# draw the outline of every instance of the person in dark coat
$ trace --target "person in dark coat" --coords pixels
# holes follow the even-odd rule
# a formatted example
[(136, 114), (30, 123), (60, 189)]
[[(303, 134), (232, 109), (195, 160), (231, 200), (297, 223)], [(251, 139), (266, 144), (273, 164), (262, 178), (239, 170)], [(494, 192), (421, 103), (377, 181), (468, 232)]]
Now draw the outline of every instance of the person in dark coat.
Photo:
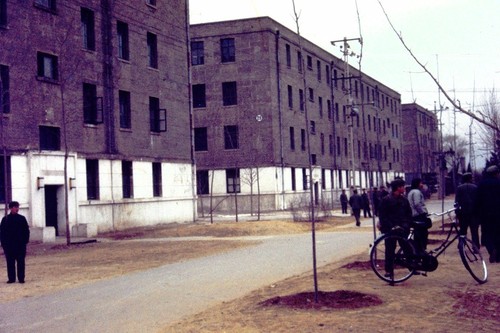
[(373, 187), (372, 196), (372, 201), (374, 210), (373, 212), (375, 216), (378, 216), (378, 210), (380, 202), (380, 194), (378, 191), (377, 187)]
[(363, 203), (363, 212), (364, 218), (370, 217), (371, 219), (372, 215), (371, 216), (370, 200), (368, 194), (367, 194), (365, 189), (362, 190), (362, 195), (361, 195)]
[(349, 199), (349, 204), (351, 207), (354, 216), (356, 221), (356, 226), (360, 227), (360, 215), (363, 204), (362, 198), (358, 193), (357, 189), (353, 189), (353, 194)]
[(472, 183), (472, 173), (465, 173), (462, 177), (462, 184), (456, 188), (455, 204), (458, 205), (457, 214), (460, 226), (460, 233), (463, 235), (467, 235), (468, 228), (470, 227), (472, 241), (478, 248), (480, 247), (479, 232), (479, 225), (473, 210), (476, 203), (477, 195), (477, 186)]
[(347, 214), (347, 211), (348, 199), (344, 189), (343, 189), (341, 194), (340, 197), (340, 201), (342, 210), (342, 214)]
[(489, 166), (486, 170), (483, 180), (478, 185), (475, 209), (475, 211), (480, 220), (481, 230), (481, 242), (486, 248), (490, 256), (489, 263), (500, 262), (500, 187), (499, 168), (496, 166)]
[(19, 283), (25, 283), (25, 267), (26, 247), (29, 241), (30, 232), (27, 220), (23, 215), (18, 214), (19, 208), (19, 202), (13, 201), (9, 203), (10, 214), (2, 218), (0, 226), (0, 241), (5, 255), (7, 266), (8, 283), (14, 283), (16, 280), (16, 262), (17, 264), (17, 276)]

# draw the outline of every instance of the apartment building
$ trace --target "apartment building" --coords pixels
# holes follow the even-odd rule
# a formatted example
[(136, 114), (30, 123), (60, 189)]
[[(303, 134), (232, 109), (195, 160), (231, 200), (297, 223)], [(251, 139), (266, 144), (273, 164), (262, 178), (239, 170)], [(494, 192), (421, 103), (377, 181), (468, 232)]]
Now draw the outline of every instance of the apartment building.
[(209, 207), (218, 212), (254, 211), (258, 202), (260, 210), (273, 210), (288, 209), (299, 204), (307, 205), (311, 186), (315, 204), (331, 206), (336, 204), (341, 188), (379, 186), (403, 172), (400, 94), (349, 64), (268, 17), (191, 25), (192, 104), (194, 120), (194, 139), (197, 176), (198, 210), (206, 213)]
[(196, 213), (195, 188), (193, 184), (194, 160), (192, 155), (187, 53), (188, 49), (188, 19), (186, 0), (159, 2), (151, 0), (111, 0), (67, 1), (45, 0), (14, 1), (0, 0), (0, 35), (1, 141), (0, 201), (5, 203), (12, 199), (21, 202), (21, 212), (28, 217), (34, 239), (51, 240), (57, 235), (88, 236), (97, 232), (121, 229), (133, 226), (173, 222), (193, 221)]
[(411, 181), (412, 178), (416, 177), (429, 179), (434, 178), (439, 171), (439, 167), (437, 162), (438, 158), (436, 154), (440, 149), (439, 144), (440, 136), (437, 117), (435, 113), (424, 108), (416, 103), (410, 103), (401, 105), (403, 117), (403, 166), (407, 180)]

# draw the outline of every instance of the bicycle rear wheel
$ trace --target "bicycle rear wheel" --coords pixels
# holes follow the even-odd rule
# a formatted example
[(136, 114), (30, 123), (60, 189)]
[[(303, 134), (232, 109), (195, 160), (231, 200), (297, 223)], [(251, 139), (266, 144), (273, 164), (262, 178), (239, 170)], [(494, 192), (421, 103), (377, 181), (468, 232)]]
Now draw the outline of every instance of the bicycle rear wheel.
[(471, 275), (477, 282), (481, 284), (487, 282), (487, 269), (486, 264), (478, 248), (472, 241), (462, 235), (459, 240), (459, 252), (463, 263), (465, 267)]
[(412, 243), (406, 238), (402, 236), (388, 234), (380, 237), (375, 241), (370, 251), (370, 260), (372, 269), (379, 278), (391, 284), (399, 283), (404, 281), (411, 277), (414, 274), (415, 270), (412, 263), (415, 258), (415, 249)]

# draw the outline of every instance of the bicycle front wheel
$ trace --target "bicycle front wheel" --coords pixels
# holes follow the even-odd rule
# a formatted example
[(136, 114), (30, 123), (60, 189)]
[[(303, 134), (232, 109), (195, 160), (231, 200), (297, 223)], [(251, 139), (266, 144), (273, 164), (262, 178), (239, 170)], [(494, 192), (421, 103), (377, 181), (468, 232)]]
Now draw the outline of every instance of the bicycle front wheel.
[(465, 267), (471, 275), (477, 282), (481, 284), (487, 282), (487, 269), (486, 264), (478, 248), (472, 241), (467, 238), (462, 236), (459, 241), (459, 252), (463, 263)]
[(372, 269), (379, 278), (391, 284), (403, 282), (409, 278), (414, 274), (413, 262), (415, 258), (415, 250), (413, 245), (407, 238), (397, 235), (386, 234), (378, 238), (374, 243), (370, 251), (370, 261)]

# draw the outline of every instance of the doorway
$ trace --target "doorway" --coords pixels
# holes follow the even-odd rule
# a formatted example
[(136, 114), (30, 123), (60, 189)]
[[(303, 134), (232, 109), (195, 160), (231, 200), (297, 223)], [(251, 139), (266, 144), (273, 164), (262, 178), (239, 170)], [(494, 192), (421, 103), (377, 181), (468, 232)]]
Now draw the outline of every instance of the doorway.
[(48, 227), (55, 227), (55, 235), (59, 237), (58, 218), (58, 204), (57, 195), (58, 185), (45, 185), (44, 190), (45, 188), (45, 225)]

